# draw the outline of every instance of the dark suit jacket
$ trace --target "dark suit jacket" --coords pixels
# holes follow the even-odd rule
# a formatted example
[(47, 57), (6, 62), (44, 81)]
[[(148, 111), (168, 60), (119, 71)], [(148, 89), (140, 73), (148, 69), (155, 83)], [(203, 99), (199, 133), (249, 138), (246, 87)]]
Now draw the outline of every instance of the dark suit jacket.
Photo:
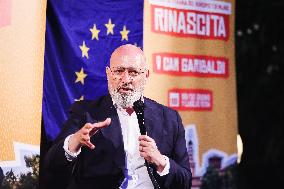
[[(48, 152), (45, 158), (45, 167), (47, 171), (48, 188), (81, 188), (88, 189), (95, 188), (99, 189), (108, 188), (118, 188), (123, 180), (124, 176), (123, 172), (125, 165), (125, 154), (121, 129), (119, 119), (117, 113), (110, 96), (102, 97), (95, 101), (80, 101), (73, 104), (70, 116), (61, 132)], [(166, 155), (170, 160), (170, 167), (169, 174), (162, 176), (158, 176), (154, 167), (154, 175), (161, 188), (186, 189), (191, 188), (191, 174), (188, 156), (185, 144), (184, 129), (179, 114), (175, 111), (145, 97), (145, 110), (144, 114), (145, 118), (145, 125), (148, 135), (154, 139), (161, 154)], [(94, 150), (83, 147), (81, 153), (75, 161), (69, 163), (66, 159), (63, 147), (64, 140), (67, 136), (76, 132), (88, 122), (102, 121), (109, 117), (111, 118), (111, 124), (107, 127), (100, 130), (91, 138), (91, 142), (96, 146)]]

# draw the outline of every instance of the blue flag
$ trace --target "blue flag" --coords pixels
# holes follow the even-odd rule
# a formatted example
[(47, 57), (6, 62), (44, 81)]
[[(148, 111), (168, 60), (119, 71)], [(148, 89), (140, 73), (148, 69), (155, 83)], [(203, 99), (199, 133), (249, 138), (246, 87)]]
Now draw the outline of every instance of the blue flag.
[(122, 0), (118, 1), (102, 0), (49, 0), (47, 6), (46, 35), (45, 43), (44, 70), (43, 97), (43, 118), (47, 139), (52, 140), (58, 135), (64, 122), (67, 118), (69, 109), (72, 103), (77, 100), (91, 99), (95, 99), (108, 93), (105, 69), (109, 64), (110, 56), (114, 49), (123, 44), (134, 44), (142, 48), (143, 38), (143, 0)]

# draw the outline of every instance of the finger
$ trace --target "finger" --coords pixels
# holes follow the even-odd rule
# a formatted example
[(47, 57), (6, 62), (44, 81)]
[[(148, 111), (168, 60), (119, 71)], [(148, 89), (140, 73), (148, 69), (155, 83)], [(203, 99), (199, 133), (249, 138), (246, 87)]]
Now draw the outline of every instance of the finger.
[(151, 163), (151, 158), (147, 153), (143, 152), (142, 153), (141, 151), (140, 156), (146, 160), (147, 162)]
[(139, 146), (146, 147), (152, 146), (150, 142), (149, 142), (142, 140), (143, 141), (139, 141)]
[(94, 125), (90, 123), (86, 123), (88, 124), (85, 124), (83, 128), (81, 129), (83, 134), (89, 134), (90, 132), (94, 127)]
[(83, 135), (82, 134), (81, 139), (83, 142), (90, 141), (90, 136), (88, 135)]
[(151, 152), (153, 148), (149, 147), (139, 146), (139, 151), (141, 152), (145, 152), (146, 153)]
[(91, 137), (92, 136), (100, 129), (108, 126), (109, 124), (110, 126), (111, 120), (110, 118), (107, 118), (105, 121), (96, 123), (93, 124), (94, 127), (93, 128), (90, 132)]
[(111, 121), (111, 120), (112, 119), (108, 118), (102, 122), (99, 122), (94, 124), (96, 129), (97, 127), (98, 129), (106, 127), (109, 125), (110, 125)]
[(139, 145), (143, 146), (144, 148), (144, 146), (147, 147), (151, 147), (155, 149), (157, 149), (157, 146), (154, 140), (152, 141), (154, 142), (149, 142), (144, 140), (140, 140), (139, 143)]
[(142, 150), (143, 148), (143, 152), (150, 154), (150, 152), (154, 151), (153, 150), (153, 148), (151, 147), (143, 147)]
[(142, 152), (143, 152), (143, 146), (139, 146), (139, 151)]
[(83, 128), (88, 129), (90, 129), (94, 127), (93, 124), (89, 123), (86, 123)]
[(148, 156), (146, 152), (140, 152), (140, 156), (146, 159), (147, 157), (148, 159)]
[(87, 141), (86, 140), (85, 145), (91, 149), (94, 149), (95, 148), (95, 144), (94, 146), (90, 141)]
[(94, 128), (93, 129), (94, 125), (92, 128), (86, 128), (82, 129), (82, 134), (87, 135), (89, 135), (91, 133)]
[(154, 139), (153, 139), (150, 137), (146, 135), (141, 135), (141, 137), (140, 135), (138, 139), (141, 140), (139, 141), (144, 140), (150, 142), (155, 142)]

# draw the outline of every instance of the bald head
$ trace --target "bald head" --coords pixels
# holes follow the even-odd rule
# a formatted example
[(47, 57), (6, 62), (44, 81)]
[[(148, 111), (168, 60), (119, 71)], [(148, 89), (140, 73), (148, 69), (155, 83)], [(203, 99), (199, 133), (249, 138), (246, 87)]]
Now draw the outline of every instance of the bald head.
[(146, 79), (147, 79), (149, 75), (149, 71), (147, 68), (145, 58), (143, 51), (139, 48), (133, 45), (127, 44), (128, 45), (123, 45), (119, 47), (112, 53), (110, 61), (110, 67), (107, 67), (106, 72), (107, 75), (109, 92), (115, 104), (124, 108), (132, 107), (134, 102), (143, 97), (144, 88), (146, 83)]
[(147, 68), (146, 62), (144, 54), (142, 50), (136, 46), (130, 44), (126, 44), (119, 47), (112, 53), (110, 60), (110, 67), (122, 66), (125, 67), (135, 67), (144, 69)]

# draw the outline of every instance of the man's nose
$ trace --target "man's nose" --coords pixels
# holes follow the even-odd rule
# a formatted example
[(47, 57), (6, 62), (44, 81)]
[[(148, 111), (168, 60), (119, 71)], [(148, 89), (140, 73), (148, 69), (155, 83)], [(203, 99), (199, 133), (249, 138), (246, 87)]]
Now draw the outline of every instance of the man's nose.
[(121, 78), (122, 82), (126, 82), (124, 83), (131, 82), (133, 80), (131, 76), (129, 75), (128, 70), (125, 70)]

